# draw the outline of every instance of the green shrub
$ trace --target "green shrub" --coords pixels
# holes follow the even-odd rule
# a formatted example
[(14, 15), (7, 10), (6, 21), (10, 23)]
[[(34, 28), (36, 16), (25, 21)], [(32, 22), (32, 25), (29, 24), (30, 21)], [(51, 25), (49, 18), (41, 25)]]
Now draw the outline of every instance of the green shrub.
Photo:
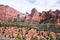
[(18, 34), (17, 38), (20, 40), (24, 40), (23, 39), (21, 35), (19, 36)]

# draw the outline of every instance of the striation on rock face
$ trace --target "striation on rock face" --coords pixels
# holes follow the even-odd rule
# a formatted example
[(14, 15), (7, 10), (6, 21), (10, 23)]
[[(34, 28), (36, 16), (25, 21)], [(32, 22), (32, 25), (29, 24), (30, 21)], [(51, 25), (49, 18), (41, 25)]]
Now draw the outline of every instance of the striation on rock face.
[(34, 7), (31, 12), (31, 16), (33, 21), (37, 21), (40, 22), (44, 20), (45, 20), (52, 18), (56, 18), (54, 19), (60, 18), (60, 11), (59, 10), (53, 11), (52, 10), (46, 11), (41, 12), (43, 13), (38, 12)]
[[(49, 18), (54, 18), (57, 19), (57, 18), (60, 18), (60, 10), (55, 10), (55, 11), (49, 10), (49, 11), (43, 11), (42, 13), (37, 11), (35, 8), (34, 8), (31, 10), (31, 14), (28, 13), (27, 11), (26, 13), (21, 13), (13, 8), (7, 5), (0, 5), (0, 22), (8, 22), (8, 21), (14, 21), (14, 19), (16, 19), (19, 20), (22, 19), (22, 20), (27, 21), (29, 20), (30, 21), (30, 20), (37, 21), (37, 22), (40, 22), (49, 19)], [(19, 18), (17, 18), (18, 17), (18, 14), (20, 15)], [(20, 18), (20, 19), (19, 18)]]
[(38, 11), (34, 8), (35, 9), (31, 11), (34, 11), (33, 15), (32, 20), (36, 21), (40, 21), (40, 15)]
[(31, 11), (30, 17), (31, 16), (32, 18), (36, 10), (34, 7)]
[(56, 12), (52, 11), (51, 14), (52, 19), (53, 18), (57, 18), (58, 14)]
[(19, 12), (16, 10), (6, 5), (7, 6), (3, 5), (0, 5), (0, 22), (3, 21), (1, 22), (13, 21), (15, 19), (13, 18), (17, 18), (16, 17)]
[(47, 12), (43, 11), (41, 16), (43, 17), (43, 20), (49, 19), (50, 18), (50, 14)]

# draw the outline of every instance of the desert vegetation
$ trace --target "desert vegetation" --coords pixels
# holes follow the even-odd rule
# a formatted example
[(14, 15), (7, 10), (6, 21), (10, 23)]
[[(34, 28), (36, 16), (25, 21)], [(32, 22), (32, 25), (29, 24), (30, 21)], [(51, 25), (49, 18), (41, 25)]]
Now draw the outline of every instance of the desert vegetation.
[(49, 24), (51, 25), (44, 24), (32, 25), (26, 25), (22, 24), (22, 25), (14, 23), (15, 24), (10, 23), (10, 24), (5, 23), (7, 24), (3, 23), (1, 23), (0, 26), (0, 35), (1, 39), (4, 38), (7, 40), (60, 40), (60, 26), (56, 27), (57, 24)]

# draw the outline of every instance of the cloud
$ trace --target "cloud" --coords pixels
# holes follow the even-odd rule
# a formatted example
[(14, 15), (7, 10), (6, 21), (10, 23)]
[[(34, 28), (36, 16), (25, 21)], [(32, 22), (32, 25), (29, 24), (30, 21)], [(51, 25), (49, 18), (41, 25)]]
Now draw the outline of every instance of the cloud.
[(36, 3), (36, 0), (26, 0), (29, 2), (33, 4)]
[(47, 10), (51, 9), (55, 10), (56, 9), (60, 9), (60, 0), (3, 0), (5, 1), (1, 0), (0, 0), (0, 4), (3, 4), (8, 5), (16, 9), (21, 12), (25, 12), (23, 13), (28, 12), (30, 13), (32, 8), (35, 8), (39, 11)]

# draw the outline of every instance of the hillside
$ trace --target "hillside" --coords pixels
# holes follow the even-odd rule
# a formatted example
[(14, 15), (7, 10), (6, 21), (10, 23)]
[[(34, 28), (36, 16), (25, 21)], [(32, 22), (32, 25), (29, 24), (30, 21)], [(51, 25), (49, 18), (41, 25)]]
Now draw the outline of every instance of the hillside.
[(4, 39), (9, 40), (60, 40), (60, 10), (56, 9), (55, 11), (51, 10), (47, 11), (37, 12), (39, 11), (35, 8), (32, 9), (30, 15), (28, 12), (24, 13), (22, 13), (13, 8), (9, 6), (4, 5), (0, 5), (0, 36), (1, 40), (6, 40)]

